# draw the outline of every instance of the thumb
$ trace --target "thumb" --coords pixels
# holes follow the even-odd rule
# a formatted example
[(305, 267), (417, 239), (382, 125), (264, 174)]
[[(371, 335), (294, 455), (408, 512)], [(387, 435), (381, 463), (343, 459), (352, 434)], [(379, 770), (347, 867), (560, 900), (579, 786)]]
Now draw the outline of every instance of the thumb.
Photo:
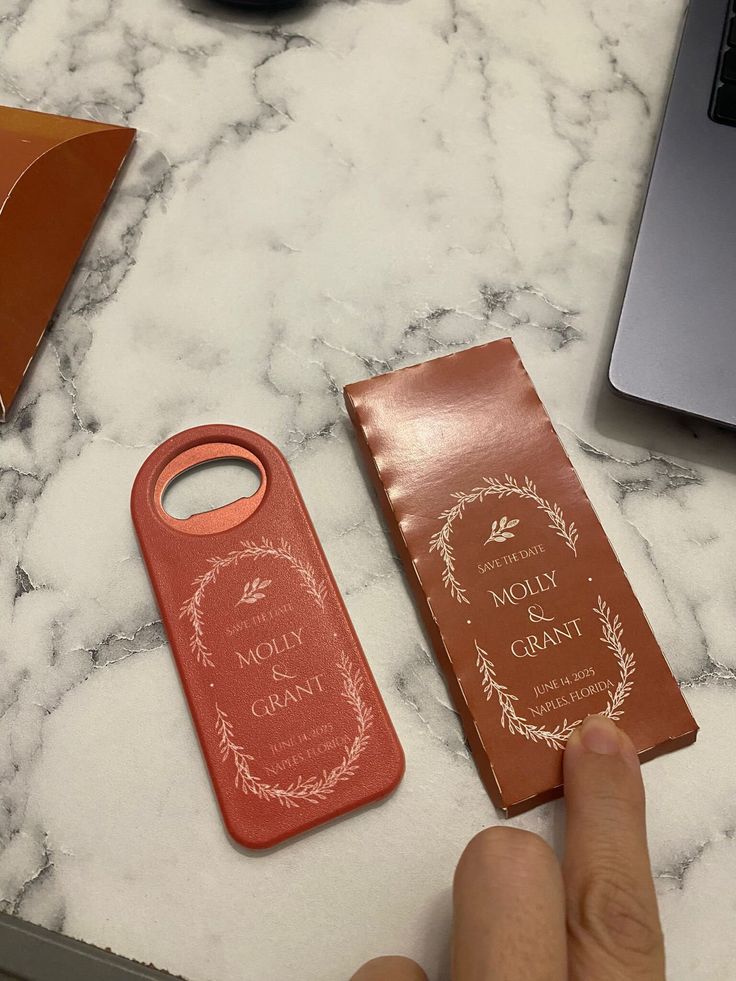
[(403, 957), (378, 957), (366, 963), (352, 976), (351, 981), (427, 981), (426, 974), (414, 961)]

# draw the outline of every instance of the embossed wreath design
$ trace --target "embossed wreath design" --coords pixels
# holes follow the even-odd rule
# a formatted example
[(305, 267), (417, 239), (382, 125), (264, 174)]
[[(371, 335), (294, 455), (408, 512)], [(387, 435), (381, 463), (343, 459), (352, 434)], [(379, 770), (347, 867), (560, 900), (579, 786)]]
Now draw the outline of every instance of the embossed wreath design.
[(252, 771), (251, 764), (255, 761), (235, 739), (232, 726), (226, 713), (216, 704), (217, 719), (216, 731), (220, 741), (221, 758), (224, 763), (232, 756), (235, 764), (235, 786), (245, 794), (252, 794), (262, 800), (275, 801), (288, 808), (298, 807), (302, 803), (315, 804), (326, 799), (340, 783), (349, 779), (358, 770), (358, 760), (368, 745), (373, 719), (373, 709), (362, 699), (364, 680), (362, 672), (355, 667), (343, 650), (336, 665), (342, 677), (343, 683), (341, 695), (349, 702), (357, 723), (357, 733), (347, 748), (340, 762), (331, 770), (323, 770), (321, 775), (304, 778), (300, 776), (286, 787), (265, 782)]
[[(483, 689), (487, 702), (495, 694), (501, 709), (501, 725), (511, 733), (520, 735), (533, 742), (542, 742), (551, 748), (558, 750), (563, 749), (572, 732), (583, 720), (570, 723), (566, 719), (552, 730), (530, 724), (525, 717), (517, 715), (515, 704), (519, 697), (509, 692), (508, 687), (498, 682), (493, 662), (485, 651), (475, 641), (477, 656), (476, 664), (481, 676)], [(622, 642), (623, 628), (618, 614), (611, 619), (610, 608), (599, 595), (595, 610), (602, 627), (601, 641), (612, 651), (619, 665), (620, 675), (615, 689), (610, 693), (606, 707), (601, 714), (615, 721), (621, 718), (624, 712), (623, 705), (633, 686), (631, 677), (635, 671), (636, 662), (633, 652), (628, 652)]]
[(214, 667), (213, 653), (204, 642), (204, 619), (201, 606), (206, 589), (216, 581), (222, 571), (248, 558), (257, 559), (267, 557), (286, 562), (293, 568), (300, 578), (302, 586), (313, 599), (320, 610), (324, 610), (327, 588), (324, 580), (318, 581), (313, 567), (295, 555), (291, 545), (282, 538), (277, 546), (269, 539), (263, 538), (260, 544), (250, 541), (241, 542), (240, 547), (221, 557), (213, 557), (208, 560), (209, 569), (191, 583), (195, 588), (194, 593), (180, 607), (179, 618), (188, 618), (191, 624), (192, 630), (189, 642), (191, 652), (195, 655), (197, 662), (206, 667)]
[(455, 554), (451, 539), (454, 521), (462, 519), (467, 506), (481, 501), (490, 496), (502, 498), (512, 495), (532, 501), (538, 509), (543, 510), (550, 520), (549, 527), (564, 540), (575, 556), (578, 534), (574, 522), (566, 523), (563, 512), (559, 505), (540, 496), (534, 483), (526, 475), (521, 485), (514, 478), (505, 473), (503, 481), (488, 477), (483, 478), (483, 486), (477, 487), (467, 493), (457, 492), (451, 495), (457, 502), (438, 517), (444, 524), (430, 539), (430, 552), (437, 550), (444, 564), (443, 581), (445, 587), (450, 589), (451, 596), (459, 602), (469, 604), (466, 592), (455, 575)]

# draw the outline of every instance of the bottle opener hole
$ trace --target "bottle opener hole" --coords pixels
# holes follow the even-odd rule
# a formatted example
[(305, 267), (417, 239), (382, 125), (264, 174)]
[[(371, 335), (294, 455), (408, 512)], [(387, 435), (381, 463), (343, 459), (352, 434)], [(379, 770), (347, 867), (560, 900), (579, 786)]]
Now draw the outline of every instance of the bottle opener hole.
[(170, 516), (180, 520), (221, 508), (238, 500), (251, 497), (258, 492), (262, 482), (260, 470), (250, 461), (234, 458), (221, 458), (203, 462), (186, 470), (174, 478), (165, 489), (161, 501), (162, 508)]

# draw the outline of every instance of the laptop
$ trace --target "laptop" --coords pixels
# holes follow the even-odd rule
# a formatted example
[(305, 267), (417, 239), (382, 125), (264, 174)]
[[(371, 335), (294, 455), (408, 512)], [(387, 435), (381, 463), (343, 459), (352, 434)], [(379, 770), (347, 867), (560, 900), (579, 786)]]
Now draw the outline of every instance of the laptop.
[(610, 364), (609, 380), (619, 394), (736, 427), (736, 0), (691, 0), (650, 180)]

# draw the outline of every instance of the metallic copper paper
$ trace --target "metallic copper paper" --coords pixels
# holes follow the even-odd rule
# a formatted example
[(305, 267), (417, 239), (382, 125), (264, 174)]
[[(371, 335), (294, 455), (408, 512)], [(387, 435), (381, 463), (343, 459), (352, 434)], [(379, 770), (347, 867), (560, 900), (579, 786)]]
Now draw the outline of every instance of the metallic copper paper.
[(134, 129), (0, 106), (0, 422), (3, 421), (62, 294), (68, 279), (135, 137)]
[(347, 406), (423, 619), (461, 719), (480, 774), (493, 801), (510, 816), (562, 794), (562, 751), (571, 732), (588, 714), (605, 713), (630, 734), (643, 760), (694, 742), (698, 729), (629, 583), (510, 339), (506, 339), (346, 386)]

